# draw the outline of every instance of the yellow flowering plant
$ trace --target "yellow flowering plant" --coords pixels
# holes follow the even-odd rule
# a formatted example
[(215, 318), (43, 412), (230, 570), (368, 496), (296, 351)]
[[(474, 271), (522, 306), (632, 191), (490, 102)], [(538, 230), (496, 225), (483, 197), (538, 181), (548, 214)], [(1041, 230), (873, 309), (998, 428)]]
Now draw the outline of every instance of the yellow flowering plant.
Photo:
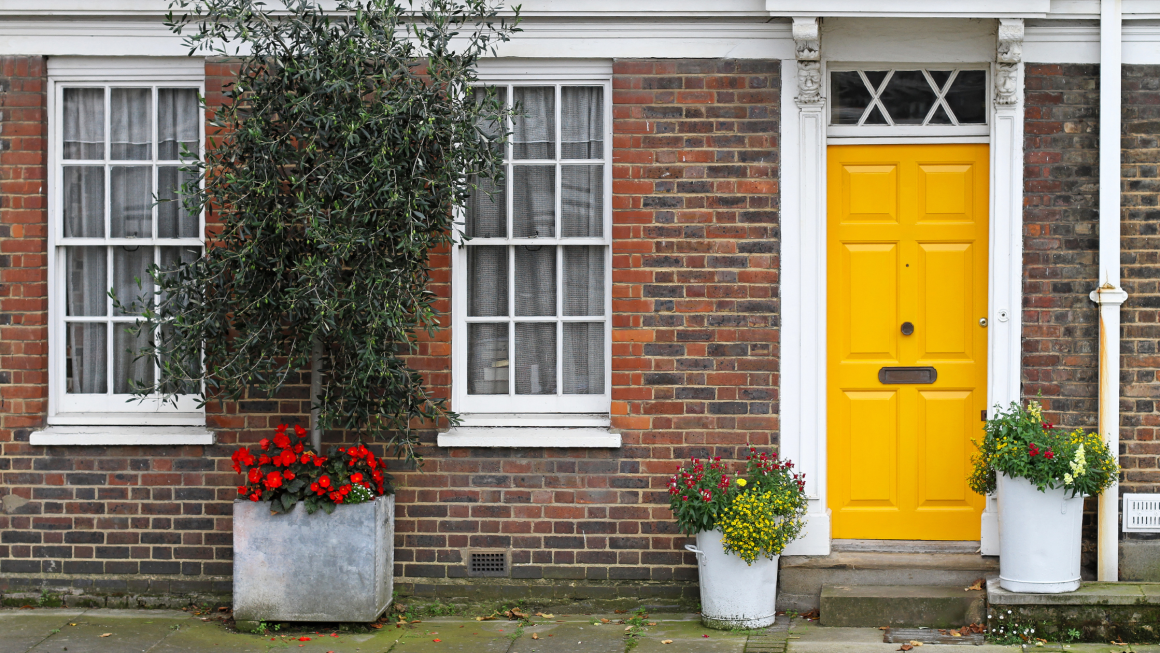
[(1033, 399), (1025, 407), (1013, 402), (1008, 409), (1000, 411), (986, 423), (984, 440), (975, 444), (978, 450), (972, 460), (974, 468), (969, 482), (971, 489), (982, 495), (996, 490), (996, 473), (1003, 473), (1012, 478), (1026, 478), (1040, 490), (1064, 488), (1073, 495), (1095, 496), (1107, 489), (1117, 478), (1119, 470), (1112, 454), (1100, 435), (1079, 429), (1069, 431), (1057, 428), (1043, 418), (1041, 405)]

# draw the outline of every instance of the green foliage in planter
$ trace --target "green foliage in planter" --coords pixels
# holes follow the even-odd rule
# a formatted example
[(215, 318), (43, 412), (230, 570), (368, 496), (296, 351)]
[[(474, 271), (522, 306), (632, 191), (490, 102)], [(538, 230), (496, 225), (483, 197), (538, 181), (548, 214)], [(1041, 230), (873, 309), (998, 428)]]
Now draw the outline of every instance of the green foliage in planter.
[(1026, 407), (1013, 402), (1008, 409), (1000, 411), (986, 423), (984, 440), (976, 445), (979, 452), (971, 459), (974, 465), (969, 485), (976, 493), (987, 494), (996, 490), (996, 473), (1003, 473), (1012, 478), (1026, 478), (1040, 490), (1063, 488), (1075, 495), (1094, 496), (1100, 494), (1116, 480), (1119, 469), (1107, 445), (1099, 435), (1078, 429), (1069, 432), (1043, 420), (1041, 404), (1031, 400)]
[[(272, 395), (319, 359), (321, 390), (312, 400), (319, 413), (315, 428), (352, 430), (385, 439), (410, 461), (417, 461), (411, 421), (454, 417), (404, 359), (416, 350), (416, 333), (441, 328), (429, 285), (431, 251), (452, 245), (453, 216), (463, 210), (478, 179), (501, 179), (506, 109), (493, 93), (473, 92), (477, 61), (516, 30), (488, 0), (428, 0), (419, 8), (394, 0), (339, 0), (336, 10), (324, 10), (316, 0), (288, 0), (270, 7), (256, 0), (173, 0), (167, 25), (184, 36), (191, 52), (233, 58), (241, 68), (209, 124), (215, 129), (204, 164), (189, 163), (182, 198), (186, 210), (206, 213), (211, 235), (204, 256), (172, 270), (151, 270), (159, 290), (157, 308), (145, 312), (141, 327), (159, 335), (143, 353), (162, 366), (158, 384), (136, 388), (138, 394), (189, 392), (232, 400), (251, 390)], [(202, 358), (204, 365), (182, 364)]]

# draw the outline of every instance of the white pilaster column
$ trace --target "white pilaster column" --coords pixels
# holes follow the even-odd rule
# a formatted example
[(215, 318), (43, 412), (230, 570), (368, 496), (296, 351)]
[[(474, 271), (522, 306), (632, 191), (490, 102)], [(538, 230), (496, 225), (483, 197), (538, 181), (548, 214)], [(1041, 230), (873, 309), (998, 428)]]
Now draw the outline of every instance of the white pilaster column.
[(794, 18), (793, 29), (797, 55), (795, 61), (782, 61), (782, 112), (781, 219), (782, 229), (781, 276), (782, 311), (780, 359), (781, 452), (806, 474), (806, 490), (810, 499), (805, 534), (786, 548), (784, 555), (828, 555), (830, 551), (830, 514), (826, 499), (826, 322), (825, 101), (821, 94), (820, 26), (817, 18)]
[[(996, 406), (1004, 407), (1021, 398), (1021, 341), (1023, 158), (1023, 76), (1022, 47), (1024, 28), (1023, 19), (1001, 19), (993, 75), (995, 87), (991, 133), (991, 201), (988, 348), (988, 414), (992, 415)], [(996, 496), (990, 495), (987, 499), (981, 523), (981, 551), (983, 555), (999, 555), (998, 506)]]
[[(1099, 219), (1099, 277), (1096, 281), (1097, 287), (1089, 296), (1099, 305), (1100, 321), (1099, 344), (1099, 431), (1118, 463), (1119, 448), (1119, 401), (1120, 307), (1127, 298), (1127, 293), (1120, 288), (1121, 121), (1122, 8), (1120, 0), (1101, 0), (1100, 38), (1101, 42), (1100, 82)], [(1098, 581), (1118, 581), (1119, 490), (1117, 481), (1100, 496), (1098, 520)]]

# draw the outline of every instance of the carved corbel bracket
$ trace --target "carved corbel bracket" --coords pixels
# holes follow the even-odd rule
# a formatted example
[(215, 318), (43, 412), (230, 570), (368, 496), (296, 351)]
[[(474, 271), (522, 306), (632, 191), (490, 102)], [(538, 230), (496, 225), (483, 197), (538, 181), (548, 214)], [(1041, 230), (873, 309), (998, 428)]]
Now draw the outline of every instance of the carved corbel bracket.
[(1019, 92), (1018, 85), (1018, 67), (1022, 59), (1024, 32), (1024, 19), (1000, 19), (997, 44), (995, 84), (995, 103), (999, 105), (1008, 106), (1017, 104)]
[(797, 77), (798, 89), (797, 101), (799, 105), (816, 105), (824, 102), (821, 92), (822, 82), (820, 68), (820, 29), (819, 18), (793, 18), (792, 34), (795, 44), (798, 73)]

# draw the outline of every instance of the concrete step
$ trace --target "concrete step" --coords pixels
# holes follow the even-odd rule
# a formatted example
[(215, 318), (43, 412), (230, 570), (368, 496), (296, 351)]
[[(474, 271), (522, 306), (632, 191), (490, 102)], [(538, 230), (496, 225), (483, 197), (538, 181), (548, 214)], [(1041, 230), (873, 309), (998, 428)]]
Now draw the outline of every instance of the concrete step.
[(803, 613), (820, 607), (822, 586), (938, 586), (955, 588), (960, 592), (981, 578), (995, 577), (998, 573), (998, 557), (983, 557), (976, 552), (938, 552), (938, 546), (927, 545), (918, 547), (922, 551), (912, 551), (836, 550), (828, 556), (781, 556), (777, 605), (779, 610), (790, 610)]
[(965, 590), (961, 587), (921, 585), (883, 586), (864, 586), (824, 586), (820, 595), (820, 625), (838, 627), (909, 627), (956, 628), (973, 623), (985, 623), (985, 590)]

